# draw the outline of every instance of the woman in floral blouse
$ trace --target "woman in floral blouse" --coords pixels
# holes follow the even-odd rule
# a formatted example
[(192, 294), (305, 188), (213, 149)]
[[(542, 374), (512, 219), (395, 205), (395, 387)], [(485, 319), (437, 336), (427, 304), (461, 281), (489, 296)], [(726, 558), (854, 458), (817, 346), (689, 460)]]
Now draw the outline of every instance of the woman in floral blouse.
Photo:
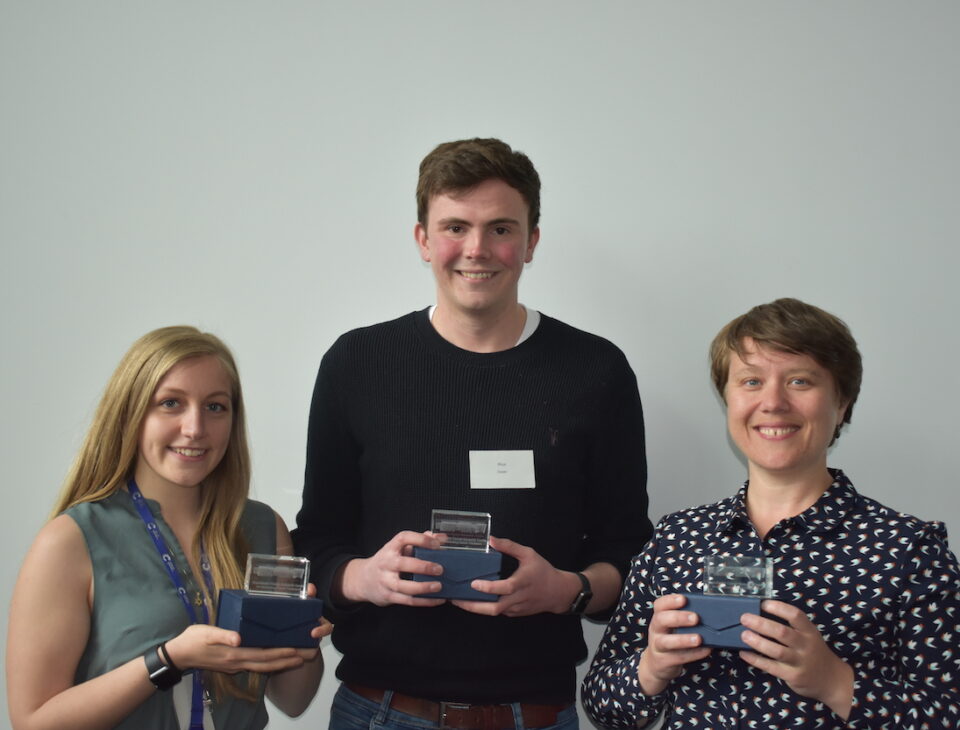
[[(899, 513), (859, 494), (841, 470), (826, 468), (827, 451), (849, 419), (860, 389), (862, 367), (857, 345), (843, 321), (818, 308), (790, 298), (758, 306), (725, 326), (711, 345), (712, 378), (726, 405), (729, 434), (748, 461), (748, 480), (736, 495), (717, 503), (672, 514), (662, 520), (644, 551), (635, 558), (618, 606), (583, 685), (583, 705), (599, 724), (611, 727), (643, 727), (665, 712), (663, 728), (833, 728), (960, 729), (960, 567), (948, 547), (945, 525)], [(751, 650), (706, 648), (699, 634), (674, 632), (699, 623), (681, 593), (701, 593), (703, 557), (714, 554), (763, 556), (774, 559), (774, 596), (760, 604), (765, 615), (743, 614), (741, 639)]]

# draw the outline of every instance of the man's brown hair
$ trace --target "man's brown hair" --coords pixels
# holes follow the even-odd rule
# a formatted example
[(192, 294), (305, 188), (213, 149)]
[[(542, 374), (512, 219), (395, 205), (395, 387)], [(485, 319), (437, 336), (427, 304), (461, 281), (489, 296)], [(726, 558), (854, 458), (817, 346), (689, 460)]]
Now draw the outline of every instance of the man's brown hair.
[(530, 159), (524, 154), (514, 150), (501, 140), (493, 138), (476, 138), (443, 143), (434, 148), (421, 162), (416, 194), (418, 222), (426, 227), (430, 200), (437, 195), (465, 192), (490, 179), (502, 180), (519, 192), (528, 206), (529, 233), (537, 227), (540, 215), (540, 179)]

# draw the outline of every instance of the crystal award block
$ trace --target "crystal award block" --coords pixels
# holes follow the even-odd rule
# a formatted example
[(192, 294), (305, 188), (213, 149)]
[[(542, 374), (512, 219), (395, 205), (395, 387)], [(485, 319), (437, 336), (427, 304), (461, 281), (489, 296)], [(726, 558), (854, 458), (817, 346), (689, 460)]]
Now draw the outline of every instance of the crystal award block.
[(497, 601), (498, 595), (475, 590), (470, 585), (473, 580), (499, 580), (502, 555), (489, 547), (491, 515), (487, 513), (433, 509), (431, 517), (431, 531), (444, 536), (443, 546), (437, 550), (414, 546), (413, 557), (443, 565), (443, 573), (439, 576), (412, 573), (412, 580), (420, 582), (441, 582), (441, 591), (420, 595), (424, 597), (464, 600)]
[(251, 553), (248, 558), (243, 590), (225, 589), (220, 591), (217, 610), (217, 626), (238, 632), (241, 638), (241, 646), (316, 648), (319, 642), (311, 636), (311, 631), (317, 626), (323, 610), (323, 601), (308, 597), (309, 561), (300, 557)]
[(761, 601), (774, 596), (773, 583), (774, 571), (772, 559), (761, 556), (725, 556), (711, 555), (704, 558), (703, 593), (683, 593), (687, 600), (684, 610), (694, 611), (698, 616), (700, 623), (691, 627), (678, 627), (675, 633), (696, 633), (703, 637), (702, 645), (719, 648), (752, 650), (740, 639), (744, 628), (740, 623), (740, 617), (745, 613), (761, 615)]
[(486, 552), (490, 551), (489, 542), (491, 523), (491, 515), (487, 513), (433, 509), (431, 517), (431, 532), (446, 534), (446, 541), (443, 545), (444, 549), (476, 550)]
[(773, 597), (773, 559), (760, 556), (721, 556), (713, 555), (706, 557), (704, 562), (703, 589), (704, 594), (762, 597)]
[(310, 563), (306, 558), (293, 556), (250, 553), (248, 557), (244, 583), (245, 590), (251, 594), (307, 598), (307, 587), (309, 580)]

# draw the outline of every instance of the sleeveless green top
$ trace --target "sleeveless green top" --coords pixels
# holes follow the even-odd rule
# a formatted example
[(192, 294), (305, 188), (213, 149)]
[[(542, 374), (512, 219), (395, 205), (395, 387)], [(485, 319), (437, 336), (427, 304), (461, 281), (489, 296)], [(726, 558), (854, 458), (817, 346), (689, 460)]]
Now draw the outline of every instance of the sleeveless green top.
[[(75, 505), (66, 511), (82, 530), (91, 561), (94, 586), (94, 597), (88, 641), (76, 671), (75, 682), (79, 683), (105, 673), (144, 653), (150, 648), (181, 633), (189, 624), (185, 609), (135, 508), (128, 492), (120, 490), (100, 501)], [(260, 730), (268, 722), (262, 694), (254, 703), (227, 696), (210, 709), (217, 729)], [(133, 730), (173, 730), (179, 728), (171, 693), (157, 691), (131, 713), (117, 728)], [(274, 554), (276, 546), (276, 522), (272, 509), (263, 503), (247, 500), (240, 525), (252, 552)], [(173, 553), (178, 566), (189, 565), (181, 547), (163, 518), (159, 504), (153, 500), (147, 500), (162, 534)], [(192, 597), (198, 590), (191, 571), (183, 570), (186, 588)], [(189, 674), (183, 680), (189, 684)]]

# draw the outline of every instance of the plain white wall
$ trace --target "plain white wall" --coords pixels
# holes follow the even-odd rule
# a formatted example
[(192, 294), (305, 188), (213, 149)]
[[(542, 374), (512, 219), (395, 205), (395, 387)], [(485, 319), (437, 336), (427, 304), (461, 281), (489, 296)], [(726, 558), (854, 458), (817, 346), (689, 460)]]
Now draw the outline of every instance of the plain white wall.
[[(115, 362), (137, 336), (156, 326), (188, 322), (218, 333), (234, 348), (242, 370), (255, 463), (254, 493), (292, 522), (300, 500), (308, 403), (318, 360), (340, 332), (423, 307), (434, 297), (431, 273), (418, 259), (412, 237), (417, 164), (437, 142), (471, 136), (498, 136), (531, 155), (544, 181), (541, 245), (520, 287), (523, 302), (620, 344), (637, 373), (646, 411), (652, 516), (727, 496), (745, 474), (725, 435), (723, 410), (710, 388), (705, 354), (708, 341), (723, 324), (752, 305), (786, 295), (805, 299), (845, 317), (862, 348), (867, 375), (853, 421), (829, 460), (845, 468), (862, 492), (960, 532), (960, 497), (957, 492), (958, 232), (960, 5), (947, 1), (749, 2), (391, 1), (348, 2), (0, 2), (0, 213), (2, 341), (0, 400), (7, 407), (0, 449), (4, 501), (2, 547), (3, 620), (19, 562), (45, 518)], [(329, 646), (322, 691), (305, 717), (295, 723), (273, 713), (272, 728), (325, 726), (337, 659)]]

